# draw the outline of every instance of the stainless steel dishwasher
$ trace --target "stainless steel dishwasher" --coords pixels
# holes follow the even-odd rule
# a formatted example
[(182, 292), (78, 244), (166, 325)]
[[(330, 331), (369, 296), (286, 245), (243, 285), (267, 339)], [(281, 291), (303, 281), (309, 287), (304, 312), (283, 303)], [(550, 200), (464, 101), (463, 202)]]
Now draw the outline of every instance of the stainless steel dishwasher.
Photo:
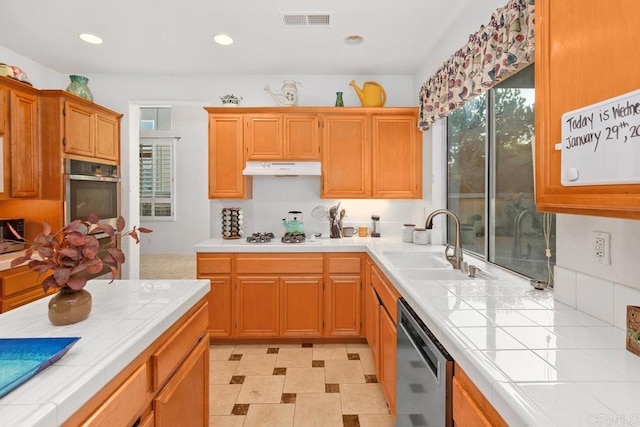
[(453, 359), (402, 297), (398, 301), (397, 354), (397, 368), (396, 427), (441, 426), (452, 426), (452, 402), (451, 397), (453, 369)]

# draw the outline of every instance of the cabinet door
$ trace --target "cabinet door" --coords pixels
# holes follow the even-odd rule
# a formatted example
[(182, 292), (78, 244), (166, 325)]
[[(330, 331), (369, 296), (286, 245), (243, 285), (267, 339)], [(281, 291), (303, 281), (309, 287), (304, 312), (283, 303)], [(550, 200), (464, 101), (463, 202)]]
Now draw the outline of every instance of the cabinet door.
[(65, 136), (64, 149), (65, 153), (93, 157), (94, 155), (95, 131), (95, 124), (94, 126), (95, 115), (92, 110), (67, 100), (64, 111), (65, 119)]
[(154, 400), (155, 427), (189, 426), (208, 426), (209, 384), (209, 344), (207, 339), (202, 339), (181, 365), (167, 384)]
[(258, 114), (245, 115), (245, 132), (244, 139), (247, 149), (247, 160), (281, 160), (283, 156), (282, 125), (282, 115)]
[(281, 321), (280, 336), (305, 337), (321, 337), (323, 332), (323, 282), (321, 276), (304, 277), (282, 277), (280, 288), (280, 301)]
[(372, 353), (373, 361), (377, 378), (380, 382), (382, 377), (380, 367), (381, 367), (380, 360), (380, 315), (381, 305), (376, 292), (373, 286), (368, 286), (367, 293), (368, 300), (367, 309), (367, 326), (369, 335), (367, 338)]
[(209, 162), (208, 166), (209, 180), (209, 199), (234, 198), (246, 198), (251, 197), (251, 183), (250, 178), (246, 178), (241, 174), (244, 167), (243, 142), (243, 115), (219, 115), (209, 114)]
[(119, 161), (120, 133), (119, 119), (114, 117), (103, 114), (96, 114), (96, 130), (95, 153), (95, 157), (96, 157), (108, 160)]
[(6, 131), (6, 123), (7, 105), (6, 107), (7, 101), (8, 91), (4, 90), (5, 89), (0, 88), (0, 135), (4, 135)]
[(452, 383), (453, 414), (454, 422), (457, 425), (473, 427), (488, 427), (492, 425), (460, 383), (457, 378), (454, 377)]
[(211, 286), (208, 296), (209, 316), (209, 325), (208, 330), (211, 337), (231, 337), (232, 333), (232, 292), (231, 277), (226, 276), (212, 276), (207, 278), (209, 278)]
[(632, 0), (617, 1), (613, 4), (596, 0), (573, 0), (561, 1), (541, 0), (536, 3), (535, 95), (536, 99), (536, 208), (541, 211), (640, 219), (640, 185), (610, 185), (565, 187), (561, 185), (561, 152), (554, 149), (554, 145), (561, 142), (561, 129), (563, 113), (638, 89), (640, 85), (640, 52), (637, 48), (637, 25), (640, 14), (640, 2)]
[(371, 157), (370, 134), (370, 121), (368, 115), (325, 115), (322, 119), (322, 148), (321, 152), (322, 160), (322, 198), (362, 198), (371, 196)]
[(27, 197), (39, 197), (40, 156), (38, 126), (37, 96), (12, 90), (10, 96), (10, 113), (11, 117), (10, 138), (10, 153), (4, 153), (11, 158), (11, 196), (16, 198)]
[(360, 336), (360, 300), (361, 276), (357, 275), (330, 275), (327, 285), (325, 295), (326, 306), (325, 315), (325, 336)]
[(422, 145), (421, 134), (417, 127), (417, 118), (413, 116), (393, 116), (373, 115), (372, 120), (373, 129), (372, 140), (372, 196), (382, 198), (422, 198), (421, 188), (422, 184)]
[(284, 114), (284, 160), (320, 160), (319, 131), (319, 121), (317, 115), (289, 114)]
[(235, 337), (269, 337), (278, 336), (280, 331), (279, 322), (279, 277), (269, 276), (255, 277), (243, 276), (237, 277), (235, 291), (235, 326), (236, 330)]
[(385, 397), (392, 413), (395, 414), (396, 400), (396, 367), (397, 363), (396, 359), (397, 351), (397, 330), (396, 325), (383, 306), (380, 306), (380, 359), (381, 379), (378, 379), (381, 383)]

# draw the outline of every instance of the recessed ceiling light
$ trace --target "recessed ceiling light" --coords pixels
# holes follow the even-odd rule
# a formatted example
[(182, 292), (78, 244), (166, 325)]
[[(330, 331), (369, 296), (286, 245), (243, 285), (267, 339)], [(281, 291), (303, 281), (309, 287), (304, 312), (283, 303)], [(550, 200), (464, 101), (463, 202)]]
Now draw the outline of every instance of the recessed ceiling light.
[(363, 38), (361, 36), (357, 35), (350, 35), (344, 39), (345, 44), (351, 45), (355, 45), (359, 44), (363, 42)]
[(84, 41), (91, 44), (102, 44), (103, 40), (99, 37), (93, 34), (85, 33), (83, 33), (78, 35), (79, 38)]
[(233, 43), (233, 39), (229, 36), (225, 34), (219, 34), (215, 36), (214, 37), (214, 41), (219, 44), (224, 45), (230, 45)]

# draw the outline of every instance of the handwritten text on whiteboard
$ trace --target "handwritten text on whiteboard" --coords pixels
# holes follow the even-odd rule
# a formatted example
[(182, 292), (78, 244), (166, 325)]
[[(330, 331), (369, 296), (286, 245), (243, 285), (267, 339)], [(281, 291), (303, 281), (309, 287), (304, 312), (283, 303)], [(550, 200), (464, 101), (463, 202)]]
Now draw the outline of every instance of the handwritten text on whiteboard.
[(606, 185), (622, 183), (640, 183), (640, 167), (630, 160), (640, 159), (640, 89), (608, 100), (566, 113), (562, 117), (562, 185)]

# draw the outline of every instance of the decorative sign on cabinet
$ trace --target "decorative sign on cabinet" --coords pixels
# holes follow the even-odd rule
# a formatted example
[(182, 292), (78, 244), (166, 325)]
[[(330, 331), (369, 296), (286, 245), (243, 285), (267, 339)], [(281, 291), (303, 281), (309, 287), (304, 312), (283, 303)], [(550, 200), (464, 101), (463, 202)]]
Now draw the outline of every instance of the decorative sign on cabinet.
[(562, 119), (562, 184), (566, 186), (579, 185), (640, 184), (640, 165), (637, 161), (640, 156), (640, 89), (632, 92), (563, 114)]

